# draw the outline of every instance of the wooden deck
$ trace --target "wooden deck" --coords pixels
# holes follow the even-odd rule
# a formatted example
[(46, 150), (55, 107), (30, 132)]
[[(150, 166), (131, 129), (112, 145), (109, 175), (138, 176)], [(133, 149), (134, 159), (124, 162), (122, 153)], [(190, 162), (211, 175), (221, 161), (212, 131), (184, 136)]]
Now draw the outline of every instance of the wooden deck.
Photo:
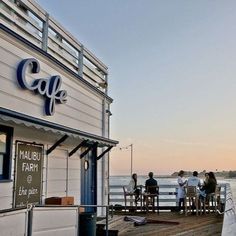
[[(222, 216), (217, 216), (213, 213), (198, 216), (194, 215), (190, 215), (186, 216), (173, 212), (160, 212), (159, 215), (155, 213), (141, 214), (142, 213), (135, 214), (121, 213), (115, 214), (113, 218), (109, 220), (109, 230), (119, 230), (119, 236), (132, 236), (143, 235), (147, 236), (162, 235), (193, 235), (212, 236), (221, 235), (222, 228), (223, 218)], [(159, 223), (151, 224), (148, 223), (144, 225), (140, 226), (134, 226), (133, 222), (124, 221), (124, 216), (132, 216), (141, 216), (147, 219), (166, 221), (164, 224)], [(171, 222), (179, 222), (179, 225), (174, 225), (168, 224), (167, 221)]]

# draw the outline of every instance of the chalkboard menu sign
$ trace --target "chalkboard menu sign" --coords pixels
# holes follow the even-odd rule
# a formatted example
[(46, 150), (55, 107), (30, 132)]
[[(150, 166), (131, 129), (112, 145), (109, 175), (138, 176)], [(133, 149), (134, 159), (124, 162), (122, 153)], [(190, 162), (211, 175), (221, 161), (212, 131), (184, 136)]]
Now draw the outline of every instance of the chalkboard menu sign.
[(15, 207), (25, 206), (29, 203), (35, 204), (39, 204), (41, 201), (42, 179), (43, 154), (43, 145), (29, 143), (25, 142), (21, 142), (17, 141), (16, 144), (16, 151), (15, 174), (15, 192), (14, 196), (15, 202)]

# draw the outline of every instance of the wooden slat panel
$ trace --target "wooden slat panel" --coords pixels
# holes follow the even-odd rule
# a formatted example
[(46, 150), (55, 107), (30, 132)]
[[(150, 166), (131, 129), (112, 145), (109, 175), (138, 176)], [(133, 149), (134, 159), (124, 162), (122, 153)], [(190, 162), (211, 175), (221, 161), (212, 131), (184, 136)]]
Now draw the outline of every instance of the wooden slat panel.
[(69, 179), (74, 181), (75, 180), (80, 180), (80, 174), (81, 170), (79, 169), (73, 169), (75, 170), (69, 169), (68, 177)]
[(86, 64), (84, 64), (83, 71), (84, 74), (91, 78), (91, 79), (96, 81), (97, 82), (101, 82), (105, 81), (101, 74), (100, 74), (94, 69), (89, 68)]
[[(8, 24), (9, 29), (10, 28), (14, 28), (14, 31), (31, 42), (39, 46), (41, 45), (41, 37), (32, 31), (28, 29), (27, 29), (26, 25), (25, 25), (21, 23), (16, 19), (12, 18), (12, 16), (5, 12), (4, 11), (4, 15), (15, 25), (12, 25)], [(5, 25), (6, 25), (5, 20), (4, 22), (1, 18), (1, 23)], [(0, 13), (3, 13), (3, 11), (4, 10), (0, 9)]]
[(84, 48), (84, 56), (90, 61), (94, 64), (106, 74), (107, 74), (107, 69), (108, 69), (106, 65), (104, 64), (96, 57), (86, 48)]
[[(50, 118), (56, 120), (54, 122), (60, 123), (60, 120), (64, 122), (67, 118), (70, 120), (69, 124), (75, 128), (89, 132), (94, 132), (100, 135), (101, 131), (102, 105), (102, 97), (94, 92), (93, 93), (85, 86), (81, 86), (82, 84), (79, 80), (74, 78), (69, 74), (62, 70), (59, 71), (65, 73), (63, 74), (58, 73), (57, 68), (45, 62), (40, 62), (41, 70), (40, 74), (36, 76), (37, 77), (46, 78), (52, 75), (59, 74), (63, 79), (62, 88), (67, 90), (68, 94), (68, 102), (65, 104), (60, 104), (56, 106), (56, 114)], [(41, 96), (35, 95), (30, 91), (22, 90), (16, 87), (17, 84), (15, 75), (17, 66), (21, 59), (21, 57), (26, 58), (34, 56), (27, 53), (28, 48), (26, 50), (16, 47), (9, 42), (2, 40), (0, 50), (2, 56), (0, 60), (5, 60), (1, 65), (0, 74), (7, 71), (7, 74), (4, 74), (1, 88), (3, 100), (8, 103), (5, 106), (19, 112), (26, 113), (26, 108), (29, 114), (40, 114), (44, 106), (44, 100)], [(19, 102), (20, 106), (14, 107), (16, 99)], [(31, 75), (28, 78), (34, 78), (36, 77)], [(7, 70), (3, 69), (7, 67)]]
[[(160, 198), (159, 201), (160, 202), (162, 202), (175, 203), (179, 201), (176, 199), (164, 199)], [(124, 199), (110, 199), (110, 202), (117, 202), (122, 203), (123, 202), (124, 204)], [(132, 202), (135, 200), (127, 199), (127, 202)]]
[(75, 38), (64, 28), (54, 19), (50, 15), (49, 20), (49, 26), (59, 34), (67, 41), (79, 51), (81, 51), (81, 46), (82, 44)]
[(12, 203), (13, 199), (12, 201), (12, 196), (10, 197), (1, 197), (0, 200), (0, 209), (9, 209), (13, 207)]
[[(5, 4), (7, 5), (17, 13), (21, 17), (29, 23), (35, 28), (39, 31), (42, 32), (42, 28), (38, 25), (37, 24), (33, 19), (28, 16), (17, 7), (16, 6), (16, 5), (12, 3), (8, 0), (2, 0), (4, 3)], [(10, 20), (15, 19), (15, 17), (11, 15), (10, 15), (11, 17), (9, 18)], [(1, 11), (1, 13), (5, 15), (6, 11)], [(9, 17), (9, 15), (7, 16)], [(17, 20), (18, 22), (18, 19)]]
[(65, 164), (64, 168), (56, 168), (50, 169), (50, 171), (48, 173), (48, 181), (64, 181), (66, 177), (66, 166)]
[[(19, 210), (17, 211), (16, 211), (5, 213), (0, 214), (0, 235), (5, 236), (22, 236), (26, 235), (26, 226), (27, 218), (26, 220), (27, 214), (27, 210)], [(13, 206), (9, 207), (10, 208)]]
[[(82, 44), (76, 39), (59, 24), (56, 20), (51, 17), (49, 19), (49, 23), (50, 27), (56, 31), (58, 33), (66, 40), (72, 45), (80, 51), (81, 51), (81, 48)], [(103, 71), (105, 72), (103, 73), (107, 73), (107, 66), (106, 66), (86, 48), (84, 48), (84, 56), (87, 58), (95, 65)]]
[[(78, 58), (76, 55), (76, 51), (74, 55), (72, 51), (70, 51), (70, 50), (66, 45), (59, 41), (55, 39), (54, 38), (53, 36), (49, 36), (48, 41), (48, 47), (50, 46), (52, 50), (57, 51), (64, 52), (63, 56), (64, 55), (67, 55), (67, 58), (69, 58), (74, 61), (79, 59)], [(76, 65), (78, 66), (77, 62)]]
[[(159, 185), (159, 187), (163, 189), (163, 188), (167, 188), (171, 189), (174, 188), (178, 188), (178, 185)], [(116, 189), (114, 188), (118, 188), (122, 189), (122, 185), (110, 185), (111, 190), (112, 188)]]
[(59, 46), (65, 50), (66, 52), (67, 53), (74, 59), (78, 60), (78, 50), (77, 53), (75, 48), (74, 50), (76, 51), (74, 51), (76, 55), (74, 55), (72, 50), (69, 48), (63, 43), (58, 40), (49, 32), (48, 38), (49, 40), (48, 39), (49, 43), (51, 41), (52, 44), (57, 44), (55, 45)]
[(44, 21), (46, 20), (46, 11), (41, 8), (35, 1), (29, 0), (19, 0), (20, 2), (33, 12), (36, 14), (34, 15), (36, 15)]
[[(138, 213), (138, 216), (144, 217), (151, 220), (157, 220), (157, 222), (152, 224), (148, 223), (142, 226), (134, 227), (133, 223), (131, 222), (124, 221), (125, 215), (115, 215), (109, 222), (109, 229), (119, 231), (119, 236), (135, 236), (140, 235), (144, 236), (165, 235), (176, 235), (187, 236), (191, 235), (208, 236), (220, 236), (222, 228), (222, 217), (216, 217), (214, 213), (213, 214), (198, 216), (190, 216), (180, 215), (173, 212), (160, 212), (160, 214), (153, 213), (149, 212), (148, 214), (144, 214)], [(175, 222), (180, 223), (177, 225), (172, 225), (167, 222)], [(136, 215), (133, 211), (131, 214)], [(162, 223), (159, 221), (165, 221)]]
[[(164, 195), (169, 196), (174, 196), (178, 193), (176, 192), (160, 192), (159, 194), (160, 196)], [(110, 192), (109, 194), (112, 196), (122, 196), (123, 194), (123, 192)]]
[(54, 45), (50, 43), (49, 42), (48, 49), (48, 53), (49, 53), (64, 64), (75, 72), (77, 73), (78, 71), (78, 65), (75, 61), (74, 58), (67, 53), (62, 49), (60, 49)]
[[(58, 33), (70, 44), (76, 49), (77, 49), (80, 53), (82, 44), (75, 38), (64, 28), (55, 20), (51, 17), (49, 15), (49, 26)], [(29, 9), (33, 13), (39, 18), (44, 21), (46, 20), (46, 11), (43, 10), (36, 2), (29, 0), (21, 0), (20, 2)], [(84, 48), (84, 56), (92, 63), (106, 74), (107, 74), (107, 66), (103, 63), (94, 55), (86, 48)], [(18, 9), (17, 11), (18, 13), (33, 25), (35, 26), (34, 22), (29, 17), (25, 16), (22, 15)], [(15, 8), (13, 9), (17, 8), (17, 7), (13, 5), (15, 4), (9, 3), (10, 7)], [(39, 29), (37, 26), (35, 28)], [(6, 0), (3, 1), (7, 2)]]
[(0, 198), (3, 197), (12, 197), (13, 189), (13, 180), (12, 182), (2, 183), (1, 182), (0, 194)]
[(77, 235), (77, 227), (78, 209), (76, 208), (57, 208), (53, 207), (55, 208), (34, 208), (33, 210), (32, 231), (32, 235), (45, 236), (55, 236), (53, 235), (62, 236), (66, 235), (70, 236), (74, 236)]

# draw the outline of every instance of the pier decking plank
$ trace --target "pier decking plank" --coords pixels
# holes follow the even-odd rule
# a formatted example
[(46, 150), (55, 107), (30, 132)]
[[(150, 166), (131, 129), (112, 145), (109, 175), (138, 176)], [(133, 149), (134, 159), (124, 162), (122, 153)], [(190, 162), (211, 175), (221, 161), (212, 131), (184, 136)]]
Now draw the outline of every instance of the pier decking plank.
[[(211, 235), (221, 235), (223, 219), (221, 216), (217, 216), (213, 213), (198, 216), (194, 215), (190, 215), (186, 216), (184, 215), (180, 215), (176, 213), (168, 212), (161, 212), (159, 215), (155, 213), (141, 214), (139, 212), (138, 216), (142, 216), (148, 219), (179, 222), (179, 225), (163, 224), (151, 224), (147, 223), (146, 225), (138, 226), (134, 226), (133, 222), (129, 222), (122, 220), (129, 214), (123, 215), (114, 215), (113, 219), (109, 221), (109, 229), (119, 230), (119, 236), (136, 236), (138, 235), (143, 236), (166, 235), (166, 236), (171, 235), (187, 236), (192, 235), (204, 236)], [(133, 213), (128, 215), (134, 215)]]

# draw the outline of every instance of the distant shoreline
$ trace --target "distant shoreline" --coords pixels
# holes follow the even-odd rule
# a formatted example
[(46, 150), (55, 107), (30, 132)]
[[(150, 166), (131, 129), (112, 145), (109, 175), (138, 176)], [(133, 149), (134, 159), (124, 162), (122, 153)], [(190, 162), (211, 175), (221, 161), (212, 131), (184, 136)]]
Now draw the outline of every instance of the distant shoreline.
[[(156, 175), (155, 178), (175, 178), (178, 176), (166, 175)], [(217, 176), (216, 174), (216, 178), (219, 179), (236, 179), (236, 177), (222, 176)], [(110, 177), (130, 177), (130, 175), (110, 175)], [(147, 175), (139, 175), (139, 177), (144, 177), (144, 178), (146, 177), (147, 179)], [(204, 178), (204, 175), (198, 175), (199, 178)], [(187, 178), (191, 176), (192, 175), (186, 175), (183, 177)]]
[[(222, 170), (224, 171), (215, 171), (214, 173), (217, 179), (235, 179), (236, 177), (236, 170), (232, 170), (226, 171)], [(178, 178), (178, 173), (180, 172), (176, 171), (171, 174), (159, 175), (154, 175), (156, 179), (157, 178)], [(204, 170), (199, 172), (198, 173), (198, 177), (203, 179), (204, 177), (205, 179), (205, 174), (209, 171)], [(187, 178), (191, 176), (192, 176), (193, 171), (189, 171), (184, 170), (184, 177)], [(130, 175), (111, 175), (109, 176), (120, 177), (118, 176), (130, 177)], [(141, 177), (147, 177), (147, 173), (145, 176), (145, 174), (143, 175), (138, 175)]]
[[(172, 178), (176, 176), (166, 175), (155, 175), (155, 178)], [(130, 175), (110, 175), (110, 177), (130, 177)], [(137, 175), (140, 177), (149, 177), (146, 175)]]

